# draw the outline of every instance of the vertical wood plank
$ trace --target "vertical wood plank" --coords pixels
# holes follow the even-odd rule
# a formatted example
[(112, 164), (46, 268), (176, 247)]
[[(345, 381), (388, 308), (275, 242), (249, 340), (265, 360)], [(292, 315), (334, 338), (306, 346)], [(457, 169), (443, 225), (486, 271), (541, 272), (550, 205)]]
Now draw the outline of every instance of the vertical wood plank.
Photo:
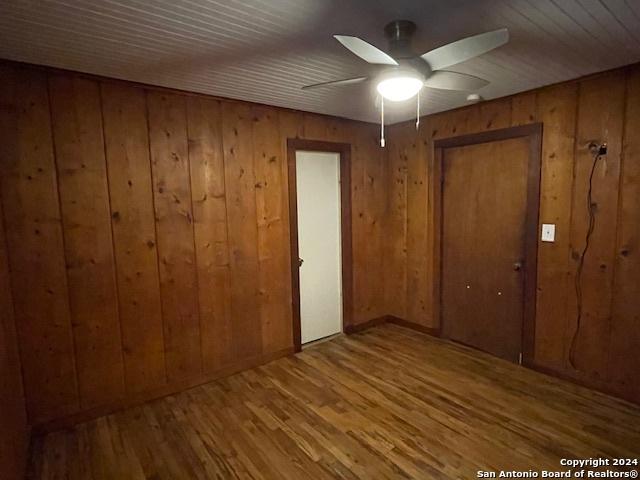
[(330, 125), (328, 117), (311, 113), (304, 113), (303, 116), (304, 134), (304, 138), (308, 139), (323, 140), (327, 140), (328, 138)]
[(483, 102), (478, 105), (479, 109), (479, 115), (472, 123), (473, 126), (468, 127), (471, 133), (497, 129), (506, 128), (511, 125), (511, 98), (504, 98)]
[(354, 128), (358, 128), (360, 124), (339, 118), (327, 118), (326, 123), (326, 133), (325, 140), (332, 142), (343, 143), (351, 143), (356, 141), (353, 134)]
[(517, 126), (530, 124), (537, 121), (537, 91), (528, 92), (514, 96), (511, 100), (511, 126)]
[[(434, 140), (456, 136), (459, 130), (467, 133), (471, 133), (464, 130), (467, 130), (460, 125), (463, 121), (466, 128), (466, 117), (465, 113), (469, 109), (464, 109), (451, 112), (442, 112), (429, 117), (430, 136), (432, 140)], [(477, 106), (473, 106), (468, 108), (471, 109), (477, 109)]]
[(377, 127), (366, 125), (359, 127), (361, 133), (353, 140), (362, 146), (365, 154), (364, 161), (364, 184), (363, 199), (365, 206), (365, 222), (369, 227), (357, 233), (361, 238), (361, 243), (367, 243), (369, 255), (365, 260), (366, 269), (362, 272), (362, 276), (367, 276), (368, 283), (363, 286), (369, 298), (367, 304), (368, 309), (366, 320), (375, 319), (387, 314), (384, 296), (384, 284), (385, 280), (384, 263), (384, 219), (386, 212), (386, 161), (385, 152), (379, 144)]
[(285, 215), (284, 179), (282, 174), (284, 158), (280, 146), (280, 135), (278, 114), (272, 108), (254, 106), (252, 110), (253, 126), (253, 153), (256, 187), (255, 191), (258, 243), (259, 277), (259, 286), (261, 310), (261, 323), (263, 352), (273, 352), (292, 346), (292, 314), (290, 296), (289, 263), (287, 259), (289, 252), (287, 247), (289, 238), (283, 224), (289, 220)]
[(638, 280), (640, 269), (640, 140), (637, 133), (640, 129), (640, 68), (636, 66), (628, 72), (623, 154), (623, 161), (618, 222), (618, 233), (615, 270), (614, 294), (611, 321), (611, 336), (609, 345), (608, 380), (614, 384), (616, 389), (623, 391), (627, 398), (640, 399), (640, 382), (638, 378), (640, 370), (640, 357), (638, 353), (640, 346), (640, 284)]
[(262, 350), (262, 334), (260, 320), (259, 279), (258, 253), (257, 248), (258, 240), (255, 193), (256, 183), (253, 162), (253, 149), (251, 108), (245, 104), (230, 102), (223, 102), (223, 137), (229, 248), (232, 279), (231, 284), (231, 308), (233, 325), (232, 332), (234, 351), (238, 358), (244, 358), (260, 354)]
[(432, 148), (432, 143), (428, 142), (429, 124), (428, 120), (421, 125), (420, 131), (416, 131), (413, 125), (406, 126), (410, 131), (412, 145), (407, 158), (407, 300), (407, 321), (430, 327), (435, 326), (436, 320), (432, 318), (432, 309), (428, 272), (428, 257), (432, 253), (427, 251), (427, 196), (428, 192), (427, 179), (427, 157), (431, 154), (426, 151)]
[(428, 247), (427, 276), (427, 283), (429, 290), (429, 306), (427, 310), (434, 328), (441, 328), (441, 260), (442, 256), (441, 239), (442, 225), (437, 219), (441, 216), (442, 204), (441, 200), (442, 192), (442, 150), (435, 151), (434, 144), (437, 127), (436, 119), (430, 119), (427, 125), (427, 132), (431, 132), (429, 142), (429, 149), (427, 159), (427, 224), (426, 243)]
[(354, 324), (365, 322), (370, 319), (370, 314), (372, 307), (371, 297), (372, 293), (368, 288), (370, 283), (369, 272), (367, 271), (370, 245), (366, 233), (368, 229), (367, 206), (365, 186), (366, 159), (368, 155), (368, 151), (363, 140), (367, 134), (362, 128), (354, 128), (354, 140), (352, 144), (351, 167), (351, 190), (353, 250), (353, 281), (354, 287), (353, 320)]
[(409, 151), (413, 148), (410, 135), (407, 129), (401, 127), (389, 129), (388, 147), (389, 204), (388, 209), (387, 228), (389, 233), (388, 240), (388, 250), (385, 260), (386, 282), (385, 290), (389, 314), (393, 315), (402, 319), (406, 319), (407, 305), (406, 299), (407, 293), (406, 281), (407, 277), (407, 258), (406, 253), (407, 231), (407, 166)]
[(572, 289), (568, 297), (569, 336), (567, 340), (568, 348), (577, 329), (575, 356), (576, 369), (581, 373), (600, 380), (606, 376), (609, 339), (614, 259), (620, 173), (620, 162), (624, 112), (625, 83), (623, 73), (616, 73), (582, 81), (580, 85), (574, 177), (573, 210), (571, 226), (571, 274), (572, 286), (581, 253), (585, 245), (585, 235), (588, 228), (588, 214), (586, 202), (593, 156), (588, 147), (590, 142), (608, 142), (608, 154), (599, 161), (595, 172), (593, 184), (593, 195), (596, 223), (584, 264), (582, 275), (582, 317), (579, 330), (576, 324), (577, 307), (575, 294)]
[(70, 308), (75, 342), (76, 361), (81, 404), (82, 408), (89, 408), (115, 400), (124, 393), (124, 380), (120, 327), (118, 315), (113, 249), (110, 220), (110, 211), (105, 160), (99, 85), (93, 81), (65, 75), (52, 75), (49, 80), (52, 119), (62, 219), (64, 233)]
[(16, 321), (23, 362), (23, 372), (29, 422), (37, 422), (65, 415), (77, 410), (79, 401), (77, 388), (73, 345), (64, 260), (64, 247), (58, 197), (51, 131), (47, 81), (45, 73), (2, 66), (0, 72), (3, 83), (0, 93), (0, 138), (2, 178), (2, 194)]
[(354, 323), (362, 323), (387, 314), (384, 287), (384, 271), (385, 247), (383, 236), (386, 223), (386, 176), (385, 151), (379, 146), (376, 127), (358, 123), (351, 128), (352, 133), (348, 139), (352, 146), (351, 167), (352, 234), (354, 298)]
[(168, 379), (171, 381), (195, 375), (202, 371), (201, 341), (198, 306), (198, 293), (189, 171), (185, 96), (148, 91), (147, 96), (150, 146), (157, 232), (166, 361)]
[(577, 83), (552, 87), (538, 93), (538, 118), (543, 124), (543, 134), (541, 176), (540, 223), (551, 223), (557, 225), (555, 243), (539, 242), (538, 255), (535, 349), (534, 356), (537, 363), (550, 367), (565, 369), (565, 346), (567, 327), (567, 297), (572, 287), (569, 281), (569, 260), (574, 158), (575, 130), (577, 110)]
[[(28, 439), (28, 430), (20, 360), (19, 355), (9, 268), (3, 218), (2, 202), (0, 202), (0, 403), (1, 407), (0, 412), (0, 478), (23, 478), (27, 461)], [(1, 121), (0, 126), (4, 126)]]
[(198, 277), (199, 299), (202, 334), (203, 363), (205, 371), (213, 371), (233, 361), (232, 338), (232, 324), (230, 298), (230, 278), (225, 191), (224, 163), (222, 139), (222, 116), (220, 102), (199, 97), (188, 97), (187, 102), (189, 146), (189, 160), (191, 171), (191, 186), (193, 202), (194, 226)]
[(116, 266), (126, 388), (133, 392), (139, 392), (160, 386), (166, 382), (162, 317), (150, 162), (145, 93), (143, 89), (112, 83), (102, 83), (101, 88), (103, 107), (104, 129)]
[(421, 127), (430, 132), (430, 136), (432, 140), (447, 138), (457, 136), (483, 131), (484, 129), (480, 122), (480, 104), (477, 104), (454, 110), (455, 111), (444, 112), (428, 117), (428, 124)]
[[(280, 129), (280, 134), (283, 145), (284, 151), (286, 151), (287, 139), (292, 138), (302, 138), (304, 135), (304, 114), (299, 112), (284, 110), (278, 110), (278, 118)], [(286, 165), (285, 170), (286, 172)]]

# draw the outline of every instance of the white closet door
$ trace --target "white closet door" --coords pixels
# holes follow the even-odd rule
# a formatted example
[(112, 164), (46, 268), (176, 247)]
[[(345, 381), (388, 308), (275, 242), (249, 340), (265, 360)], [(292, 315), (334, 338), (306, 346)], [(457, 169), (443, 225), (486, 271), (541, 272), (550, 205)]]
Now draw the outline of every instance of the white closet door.
[(340, 156), (336, 153), (297, 151), (296, 156), (296, 172), (299, 255), (303, 262), (300, 268), (301, 337), (303, 344), (341, 332), (342, 328), (341, 230), (340, 177)]

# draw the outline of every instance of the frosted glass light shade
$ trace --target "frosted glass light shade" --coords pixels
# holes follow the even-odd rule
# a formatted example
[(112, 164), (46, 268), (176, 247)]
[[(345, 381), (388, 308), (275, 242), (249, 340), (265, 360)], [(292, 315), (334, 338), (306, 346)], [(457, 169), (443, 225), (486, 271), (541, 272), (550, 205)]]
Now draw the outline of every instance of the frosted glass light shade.
[(387, 100), (397, 102), (407, 100), (415, 96), (419, 92), (423, 85), (424, 81), (416, 77), (403, 75), (403, 76), (392, 77), (381, 80), (377, 85), (377, 91)]

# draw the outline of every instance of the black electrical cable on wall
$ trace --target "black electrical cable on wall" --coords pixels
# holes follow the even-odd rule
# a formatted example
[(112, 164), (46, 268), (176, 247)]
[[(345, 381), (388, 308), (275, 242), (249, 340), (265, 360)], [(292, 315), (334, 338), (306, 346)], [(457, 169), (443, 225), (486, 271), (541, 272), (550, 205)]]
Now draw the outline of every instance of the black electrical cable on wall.
[(582, 273), (584, 268), (585, 258), (590, 246), (590, 240), (595, 228), (595, 222), (596, 206), (593, 202), (592, 198), (593, 194), (593, 180), (598, 162), (602, 155), (606, 154), (608, 146), (604, 143), (600, 145), (591, 144), (589, 147), (593, 155), (593, 160), (589, 178), (589, 183), (587, 195), (587, 209), (589, 216), (589, 220), (588, 227), (585, 238), (585, 243), (579, 259), (574, 282), (576, 296), (577, 308), (576, 326), (569, 349), (569, 361), (572, 367), (577, 370), (575, 359), (575, 349), (581, 326), (583, 313), (582, 296)]

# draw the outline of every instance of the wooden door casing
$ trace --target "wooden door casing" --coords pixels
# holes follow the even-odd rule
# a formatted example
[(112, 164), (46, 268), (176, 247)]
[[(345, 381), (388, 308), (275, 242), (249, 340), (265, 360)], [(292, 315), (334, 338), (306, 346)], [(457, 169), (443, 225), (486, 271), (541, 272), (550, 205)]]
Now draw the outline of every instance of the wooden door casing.
[(353, 260), (352, 237), (351, 172), (351, 144), (347, 143), (321, 141), (297, 138), (288, 138), (287, 143), (287, 150), (289, 205), (291, 267), (293, 338), (295, 352), (300, 352), (302, 348), (301, 331), (299, 262), (297, 192), (296, 183), (296, 151), (328, 152), (340, 154), (340, 185), (341, 261), (343, 326), (343, 331), (349, 331), (353, 324)]
[[(475, 290), (475, 296), (482, 298), (491, 289), (496, 290), (492, 294), (502, 302), (502, 309), (494, 306), (497, 310), (484, 313), (494, 315), (500, 311), (523, 319), (513, 323), (503, 332), (497, 334), (488, 343), (494, 346), (508, 335), (519, 337), (509, 346), (502, 346), (490, 352), (513, 361), (521, 360), (527, 366), (532, 362), (534, 342), (538, 220), (540, 180), (540, 161), (542, 124), (532, 124), (518, 127), (495, 130), (487, 132), (444, 139), (434, 142), (434, 168), (435, 178), (432, 205), (434, 216), (434, 235), (440, 240), (435, 243), (434, 259), (435, 277), (440, 279), (434, 290), (441, 334), (447, 338), (452, 332), (446, 322), (444, 304), (447, 293), (444, 286), (445, 276), (445, 208), (444, 195), (446, 176), (445, 165), (448, 155), (448, 150), (469, 147), (471, 152), (478, 145), (478, 154), (482, 149), (495, 150), (502, 143), (507, 157), (518, 152), (527, 154), (527, 160), (519, 172), (521, 178), (520, 195), (526, 197), (524, 210), (515, 208), (508, 222), (517, 223), (516, 218), (520, 215), (521, 240), (515, 235), (510, 239), (512, 252), (516, 243), (521, 242), (521, 254), (501, 260), (504, 264), (484, 281), (484, 289)], [(521, 288), (521, 305), (518, 309), (504, 301), (504, 297), (517, 295)], [(487, 344), (474, 345), (474, 331), (469, 339), (464, 337), (458, 340), (488, 351)], [(478, 305), (466, 305), (467, 315), (478, 315), (480, 311)], [(495, 275), (506, 275), (507, 270), (509, 274), (507, 281), (500, 282)], [(507, 185), (506, 191), (501, 193), (506, 199), (509, 195), (508, 191), (517, 187)], [(488, 247), (473, 244), (474, 251)], [(519, 271), (513, 271), (515, 263), (520, 263)], [(493, 240), (497, 248), (502, 245), (497, 240)], [(499, 176), (510, 175), (505, 169)], [(472, 223), (476, 224), (480, 219), (474, 218)], [(465, 304), (456, 297), (456, 303)], [(468, 299), (473, 301), (474, 295), (469, 295)], [(518, 171), (517, 167), (512, 166), (511, 170)], [(466, 267), (463, 273), (468, 277)], [(475, 333), (482, 333), (481, 327)], [(479, 175), (487, 175), (480, 170)], [(498, 284), (505, 285), (497, 289)], [(460, 219), (459, 224), (466, 222)], [(471, 236), (470, 241), (476, 240)]]

